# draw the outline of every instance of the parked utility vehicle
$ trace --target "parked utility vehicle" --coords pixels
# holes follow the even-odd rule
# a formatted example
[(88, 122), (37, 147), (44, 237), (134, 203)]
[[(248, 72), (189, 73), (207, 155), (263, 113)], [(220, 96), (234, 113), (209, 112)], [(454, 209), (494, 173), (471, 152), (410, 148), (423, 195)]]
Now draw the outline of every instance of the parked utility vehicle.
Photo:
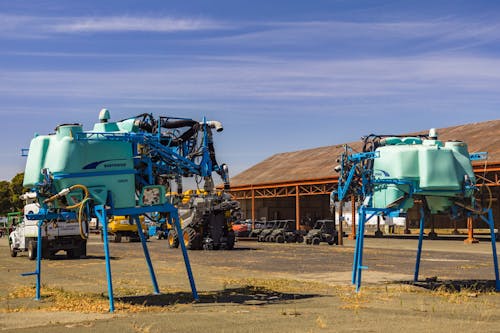
[[(76, 220), (64, 221), (65, 220), (57, 221), (56, 220), (46, 224), (41, 228), (42, 242), (42, 258), (51, 258), (58, 252), (62, 250), (66, 252), (68, 258), (79, 258), (86, 255), (86, 251), (88, 228), (85, 222), (82, 229)], [(39, 212), (40, 206), (38, 202), (36, 193), (29, 192), (21, 195), (21, 199), (25, 201), (23, 218), (13, 225), (14, 229), (9, 236), (10, 253), (12, 257), (16, 257), (18, 253), (27, 251), (29, 260), (35, 260), (37, 256), (38, 220), (27, 220), (26, 214), (35, 214)]]
[(336, 229), (335, 230), (335, 225), (333, 220), (318, 220), (304, 238), (305, 243), (308, 244), (318, 245), (322, 242), (326, 242), (330, 245), (336, 244), (338, 241), (338, 233)]

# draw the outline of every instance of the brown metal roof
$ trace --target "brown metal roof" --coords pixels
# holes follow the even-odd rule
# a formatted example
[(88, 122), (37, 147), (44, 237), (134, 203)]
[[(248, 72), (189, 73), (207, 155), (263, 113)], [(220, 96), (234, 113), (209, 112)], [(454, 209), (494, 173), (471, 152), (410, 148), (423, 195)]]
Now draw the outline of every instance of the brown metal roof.
[[(343, 144), (335, 145), (297, 151), (276, 154), (253, 166), (232, 178), (231, 185), (236, 187), (241, 186), (296, 181), (325, 178), (336, 176), (333, 168), (336, 164), (335, 160), (341, 152)], [(500, 161), (500, 120), (495, 120), (450, 127), (438, 129), (439, 139), (443, 141), (458, 140), (466, 142), (470, 152), (488, 151), (489, 155), (488, 161)], [(361, 141), (347, 144), (357, 150), (361, 150), (362, 146)], [(427, 130), (419, 133), (426, 134)]]

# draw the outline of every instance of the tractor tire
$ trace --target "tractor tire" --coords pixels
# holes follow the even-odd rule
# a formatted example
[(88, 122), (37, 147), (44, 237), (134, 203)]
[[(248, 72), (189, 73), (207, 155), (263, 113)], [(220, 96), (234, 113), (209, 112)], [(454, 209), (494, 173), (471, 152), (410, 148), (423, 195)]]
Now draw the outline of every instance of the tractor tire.
[(117, 233), (118, 234), (114, 234), (113, 241), (115, 243), (120, 243), (122, 238), (121, 234)]
[(316, 237), (315, 236), (312, 240), (312, 244), (315, 245), (319, 245), (321, 241), (320, 238)]
[(275, 238), (275, 242), (278, 243), (284, 243), (284, 237), (281, 235), (277, 235)]
[(17, 256), (17, 252), (14, 246), (14, 243), (10, 241), (10, 240), (9, 238), (10, 247), (9, 245), (10, 251), (10, 253), (11, 257), (15, 257)]
[(190, 227), (186, 227), (183, 231), (183, 238), (184, 244), (188, 250), (198, 250), (202, 249), (202, 244), (200, 235), (196, 232), (196, 230)]
[(179, 239), (177, 233), (178, 232), (174, 229), (170, 229), (168, 233), (167, 240), (169, 248), (178, 248), (179, 246)]
[(31, 260), (35, 260), (37, 257), (37, 246), (36, 241), (32, 240), (30, 240), (28, 244), (28, 259)]
[(228, 231), (226, 247), (227, 250), (231, 250), (234, 249), (235, 241), (235, 235), (234, 231), (230, 230), (232, 231)]

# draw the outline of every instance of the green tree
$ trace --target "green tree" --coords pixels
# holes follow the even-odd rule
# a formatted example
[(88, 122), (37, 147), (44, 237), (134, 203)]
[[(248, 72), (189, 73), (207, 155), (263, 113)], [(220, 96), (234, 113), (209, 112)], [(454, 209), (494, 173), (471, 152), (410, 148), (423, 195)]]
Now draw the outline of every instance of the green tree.
[(12, 193), (11, 186), (10, 182), (6, 181), (0, 181), (0, 213), (5, 214), (9, 212), (11, 212), (12, 204)]
[(19, 199), (19, 196), (27, 191), (28, 191), (28, 189), (23, 187), (24, 174), (22, 171), (12, 178), (10, 185), (12, 194), (11, 203), (14, 210), (17, 211), (22, 209), (24, 204), (23, 204), (22, 200)]

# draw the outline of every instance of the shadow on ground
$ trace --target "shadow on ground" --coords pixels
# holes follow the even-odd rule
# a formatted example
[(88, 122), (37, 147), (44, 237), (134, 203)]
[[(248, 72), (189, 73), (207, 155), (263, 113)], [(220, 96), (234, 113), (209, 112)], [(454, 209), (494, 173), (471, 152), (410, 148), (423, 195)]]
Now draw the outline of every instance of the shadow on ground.
[(205, 292), (199, 295), (199, 301), (194, 302), (192, 293), (182, 292), (154, 295), (117, 297), (116, 300), (134, 305), (153, 306), (167, 306), (177, 304), (188, 304), (192, 303), (203, 304), (226, 304), (230, 303), (235, 304), (256, 306), (282, 303), (294, 300), (306, 299), (318, 297), (323, 297), (317, 294), (303, 294), (283, 293), (274, 291), (264, 288), (249, 286), (235, 288), (229, 288), (221, 291)]
[(442, 290), (450, 292), (459, 292), (463, 290), (467, 290), (479, 292), (495, 292), (495, 280), (440, 280), (436, 278), (428, 278), (428, 279), (415, 282), (413, 281), (398, 281), (397, 283), (403, 284), (412, 285), (426, 289), (431, 290)]

